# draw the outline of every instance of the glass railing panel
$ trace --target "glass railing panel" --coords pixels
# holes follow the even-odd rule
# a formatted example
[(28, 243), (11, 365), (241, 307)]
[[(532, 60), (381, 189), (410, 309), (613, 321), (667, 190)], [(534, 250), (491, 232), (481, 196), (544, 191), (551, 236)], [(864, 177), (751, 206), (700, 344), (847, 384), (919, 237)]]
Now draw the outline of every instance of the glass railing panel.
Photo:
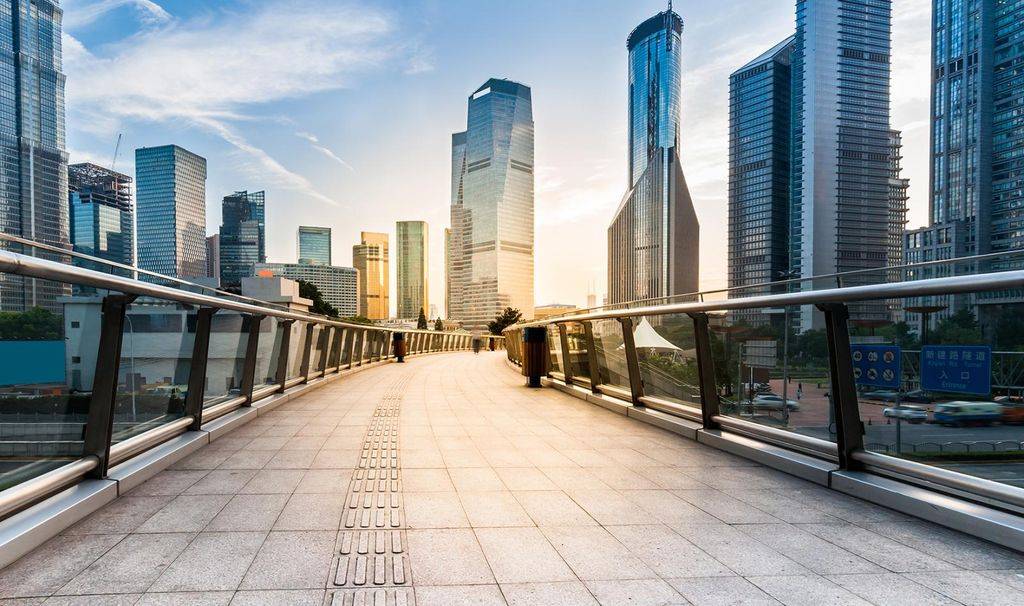
[[(628, 391), (630, 387), (629, 377), (621, 323), (618, 319), (594, 320), (592, 325), (597, 363), (596, 381), (600, 384), (604, 384), (616, 386)], [(515, 342), (516, 354), (521, 363), (520, 345), (521, 333), (519, 333), (518, 338)]]
[(850, 329), (853, 364), (866, 449), (1024, 488), (1024, 296), (1024, 292), (1014, 291), (899, 299), (870, 302), (888, 312), (882, 317), (859, 317), (857, 308), (851, 305)]
[(322, 325), (315, 325), (312, 339), (312, 348), (310, 353), (309, 370), (310, 373), (317, 371), (320, 367), (320, 363), (324, 353), (324, 349), (326, 345), (323, 341), (324, 329)]
[(260, 328), (254, 377), (255, 389), (276, 382), (277, 366), (286, 325), (273, 317), (266, 317), (261, 321)]
[(835, 427), (830, 395), (828, 344), (821, 314), (813, 305), (772, 308), (755, 308), (710, 315), (710, 324), (716, 383), (720, 398), (720, 409), (722, 414), (775, 428), (797, 432), (824, 440), (835, 441)]
[(128, 306), (122, 336), (121, 354), (118, 376), (118, 391), (115, 404), (113, 426), (113, 442), (118, 442), (184, 416), (184, 407), (191, 367), (197, 316), (194, 308), (165, 300), (140, 297)]
[[(22, 295), (17, 303), (0, 312), (0, 410), (0, 491), (57, 468), (83, 456), (83, 433), (88, 413), (100, 333), (102, 298), (95, 295), (72, 295), (72, 286), (62, 283), (0, 274), (0, 287), (5, 295)], [(35, 293), (37, 306), (23, 307)]]
[(644, 387), (644, 395), (655, 397), (690, 406), (701, 408), (699, 378), (695, 348), (693, 319), (684, 314), (633, 317), (633, 338)]
[(584, 326), (578, 322), (569, 322), (565, 324), (569, 353), (569, 361), (568, 365), (573, 378), (588, 379), (590, 378), (589, 358), (588, 347)]
[(547, 342), (550, 353), (550, 371), (553, 372), (563, 373), (565, 368), (563, 364), (563, 357), (559, 330), (557, 325), (552, 324), (547, 326), (548, 335), (547, 336)]
[(209, 352), (206, 371), (206, 382), (204, 392), (204, 408), (239, 396), (252, 315), (225, 310), (220, 310), (211, 317)]
[(294, 321), (292, 325), (289, 346), (288, 370), (286, 380), (301, 376), (302, 364), (303, 358), (305, 353), (306, 341), (307, 322)]
[(341, 366), (346, 367), (351, 365), (353, 344), (355, 336), (355, 330), (351, 328), (345, 328), (343, 334), (339, 338), (341, 341), (341, 349), (340, 358), (339, 358)]

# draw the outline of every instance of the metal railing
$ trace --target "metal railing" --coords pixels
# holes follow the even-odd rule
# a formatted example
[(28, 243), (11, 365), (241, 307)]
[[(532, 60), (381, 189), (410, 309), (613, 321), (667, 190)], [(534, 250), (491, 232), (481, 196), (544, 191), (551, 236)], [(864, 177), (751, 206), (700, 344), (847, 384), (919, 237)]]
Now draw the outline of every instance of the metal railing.
[[(102, 303), (93, 385), (88, 394), (88, 413), (81, 433), (82, 455), (62, 465), (0, 491), (0, 520), (86, 478), (106, 478), (111, 468), (191, 430), (198, 430), (206, 423), (318, 377), (333, 375), (367, 364), (393, 360), (396, 341), (404, 342), (406, 356), (448, 351), (470, 350), (476, 337), (467, 332), (444, 332), (384, 327), (352, 323), (218, 291), (208, 294), (161, 285), (0, 249), (0, 276), (18, 276), (96, 289)], [(191, 354), (186, 357), (189, 368), (183, 413), (129, 438), (115, 441), (114, 411), (119, 389), (134, 391), (119, 381), (126, 312), (132, 303), (152, 300), (167, 302), (195, 311), (195, 326)], [(240, 386), (235, 395), (204, 402), (213, 314), (226, 311), (237, 313), (248, 320), (247, 328), (238, 337), (244, 343)], [(263, 319), (274, 318), (278, 324), (275, 360), (270, 360), (274, 381), (258, 386), (255, 375)], [(304, 326), (297, 344), (290, 343), (295, 322)], [(149, 275), (188, 287), (199, 286), (149, 272)], [(500, 348), (503, 337), (485, 337), (491, 349)], [(299, 364), (298, 376), (289, 376), (295, 364)], [(95, 262), (106, 263), (100, 259), (84, 257)]]
[[(551, 359), (549, 377), (558, 382), (582, 387), (632, 406), (647, 406), (700, 423), (704, 429), (735, 433), (834, 463), (837, 469), (875, 472), (959, 496), (965, 495), (1016, 513), (1024, 512), (1024, 488), (944, 467), (890, 455), (888, 445), (880, 448), (875, 440), (866, 441), (851, 352), (850, 321), (861, 303), (1024, 289), (1024, 271), (1016, 270), (888, 283), (758, 295), (713, 301), (690, 295), (690, 301), (658, 305), (642, 305), (620, 309), (598, 309), (518, 324), (505, 330), (508, 358), (513, 364), (524, 366), (524, 332), (526, 328), (545, 327)], [(729, 333), (722, 327), (737, 311), (790, 309), (801, 306), (811, 307), (827, 345), (827, 387), (822, 424), (829, 421), (819, 434), (796, 431), (778, 420), (788, 418), (789, 412), (768, 413), (759, 418), (727, 400), (723, 391), (735, 384), (723, 384), (723, 370), (722, 355), (728, 356), (728, 334), (718, 338), (714, 331)], [(655, 349), (646, 350), (633, 342), (636, 325), (645, 318), (652, 322), (672, 323), (673, 328), (686, 330), (693, 347), (685, 352), (697, 381), (677, 383), (699, 391), (699, 402), (646, 392), (644, 364)], [(566, 334), (574, 334), (583, 345), (572, 347)], [(1000, 440), (1000, 444), (1024, 444), (1023, 438)], [(611, 374), (620, 377), (615, 383), (602, 382)], [(605, 333), (594, 336), (599, 322)], [(646, 381), (657, 376), (647, 371)]]

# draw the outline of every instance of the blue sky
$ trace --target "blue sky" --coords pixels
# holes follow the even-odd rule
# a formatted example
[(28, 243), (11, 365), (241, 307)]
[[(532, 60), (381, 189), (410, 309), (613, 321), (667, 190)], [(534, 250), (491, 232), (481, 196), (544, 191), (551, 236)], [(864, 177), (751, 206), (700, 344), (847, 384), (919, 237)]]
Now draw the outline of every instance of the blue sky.
[[(220, 198), (236, 189), (268, 190), (268, 257), (274, 261), (294, 261), (296, 227), (302, 223), (333, 227), (335, 263), (348, 264), (360, 230), (393, 232), (396, 220), (427, 220), (431, 227), (431, 302), (443, 306), (443, 228), (448, 224), (450, 133), (465, 128), (466, 96), (490, 76), (509, 77), (533, 87), (537, 168), (536, 303), (584, 303), (589, 288), (605, 293), (605, 228), (626, 187), (626, 35), (638, 23), (664, 6), (651, 0), (531, 0), (313, 1), (267, 0), (64, 0), (69, 148), (72, 162), (92, 161), (109, 166), (118, 132), (125, 134), (117, 169), (133, 174), (134, 148), (175, 142), (209, 159), (207, 231), (214, 234), (220, 223)], [(691, 0), (673, 5), (683, 18), (683, 164), (702, 226), (702, 285), (709, 289), (725, 285), (728, 74), (793, 31), (793, 3), (788, 0), (737, 0), (714, 3)], [(911, 178), (911, 226), (923, 225), (926, 215), (929, 0), (899, 0), (894, 10), (893, 127), (905, 129), (905, 175)]]

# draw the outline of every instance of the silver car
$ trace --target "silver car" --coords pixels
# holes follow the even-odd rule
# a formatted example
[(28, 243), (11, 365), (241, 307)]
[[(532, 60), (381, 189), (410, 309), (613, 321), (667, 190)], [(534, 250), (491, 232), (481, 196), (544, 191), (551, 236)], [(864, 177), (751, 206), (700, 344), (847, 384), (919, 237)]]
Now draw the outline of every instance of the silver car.
[(754, 397), (752, 403), (754, 407), (769, 410), (777, 410), (781, 411), (784, 407), (791, 411), (797, 411), (801, 408), (797, 401), (787, 399), (785, 400), (779, 395), (768, 393), (770, 394), (761, 394)]
[(905, 406), (893, 407), (883, 409), (883, 414), (885, 417), (902, 419), (911, 423), (922, 423), (927, 421), (928, 417), (927, 411), (917, 406)]

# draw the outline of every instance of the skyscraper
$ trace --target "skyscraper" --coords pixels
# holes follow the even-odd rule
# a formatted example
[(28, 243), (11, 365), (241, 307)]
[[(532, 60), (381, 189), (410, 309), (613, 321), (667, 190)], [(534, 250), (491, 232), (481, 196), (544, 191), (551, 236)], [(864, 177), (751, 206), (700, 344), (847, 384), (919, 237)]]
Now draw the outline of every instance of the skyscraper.
[[(790, 154), (792, 97), (791, 64), (794, 39), (790, 36), (730, 75), (729, 145), (728, 287), (734, 288), (786, 279), (789, 265), (789, 244), (788, 240), (791, 162)], [(765, 323), (769, 317), (757, 310), (736, 311), (734, 316), (755, 323)], [(739, 291), (741, 296), (766, 294), (780, 289), (758, 288)]]
[[(796, 0), (796, 33), (792, 63), (793, 93), (793, 170), (790, 215), (790, 269), (803, 277), (885, 267), (889, 256), (890, 96), (891, 4), (889, 0)], [(851, 314), (864, 319), (888, 319), (888, 311), (883, 302), (851, 305)], [(798, 322), (801, 330), (820, 327), (823, 318), (806, 305)], [(877, 275), (863, 275), (843, 282), (852, 285), (884, 279), (885, 273), (881, 268)]]
[(444, 277), (445, 287), (444, 310), (444, 317), (449, 319), (451, 307), (451, 274), (452, 270), (451, 263), (451, 228), (444, 228)]
[[(0, 231), (65, 249), (71, 248), (70, 240), (64, 98), (65, 76), (62, 71), (61, 23), (63, 14), (57, 2), (49, 0), (8, 0), (0, 4)], [(61, 309), (56, 297), (70, 293), (69, 286), (60, 283), (5, 274), (0, 276), (0, 311), (21, 311), (37, 306), (59, 313)], [(38, 251), (30, 254), (66, 261), (66, 257)], [(4, 243), (0, 246), (22, 252), (21, 248)]]
[[(74, 251), (126, 265), (133, 265), (134, 215), (131, 188), (132, 179), (128, 176), (93, 164), (83, 163), (68, 166), (68, 176), (71, 240)], [(85, 266), (95, 269), (102, 269), (86, 262)]]
[(649, 18), (634, 29), (627, 38), (629, 80), (628, 87), (628, 188), (608, 229), (608, 267), (609, 299), (611, 303), (668, 296), (697, 291), (699, 275), (699, 225), (680, 165), (680, 96), (682, 19), (670, 10)]
[(385, 320), (389, 318), (389, 278), (388, 235), (384, 233), (361, 232), (361, 243), (353, 246), (353, 264), (358, 273), (359, 315), (372, 320)]
[(221, 267), (220, 256), (220, 233), (210, 235), (206, 237), (207, 265), (207, 276), (216, 279), (216, 283), (219, 287), (221, 278), (220, 271)]
[(136, 149), (138, 265), (142, 269), (181, 278), (200, 277), (207, 275), (206, 244), (205, 186), (207, 171), (206, 159), (176, 145)]
[(429, 308), (428, 273), (428, 224), (422, 221), (399, 221), (396, 225), (397, 281), (397, 318), (418, 318), (421, 309), (426, 316)]
[(332, 260), (331, 253), (331, 229), (326, 227), (300, 226), (298, 230), (298, 259), (300, 263), (331, 265)]
[(534, 304), (534, 131), (531, 88), (517, 82), (491, 78), (472, 93), (468, 100), (467, 130), (452, 135), (452, 188), (450, 258), (448, 281), (450, 292), (449, 318), (462, 322), (467, 329), (480, 330), (504, 308), (510, 306), (519, 309), (526, 318), (532, 316)]
[(222, 285), (228, 287), (240, 287), (242, 278), (255, 276), (254, 271), (256, 264), (266, 262), (265, 231), (265, 191), (255, 192), (239, 191), (224, 197), (222, 208), (223, 223), (220, 228), (219, 256), (220, 278)]
[(889, 130), (889, 213), (887, 251), (888, 259), (887, 264), (891, 267), (898, 266), (903, 263), (903, 234), (906, 229), (909, 194), (909, 179), (901, 177), (902, 169), (902, 133), (898, 130)]

